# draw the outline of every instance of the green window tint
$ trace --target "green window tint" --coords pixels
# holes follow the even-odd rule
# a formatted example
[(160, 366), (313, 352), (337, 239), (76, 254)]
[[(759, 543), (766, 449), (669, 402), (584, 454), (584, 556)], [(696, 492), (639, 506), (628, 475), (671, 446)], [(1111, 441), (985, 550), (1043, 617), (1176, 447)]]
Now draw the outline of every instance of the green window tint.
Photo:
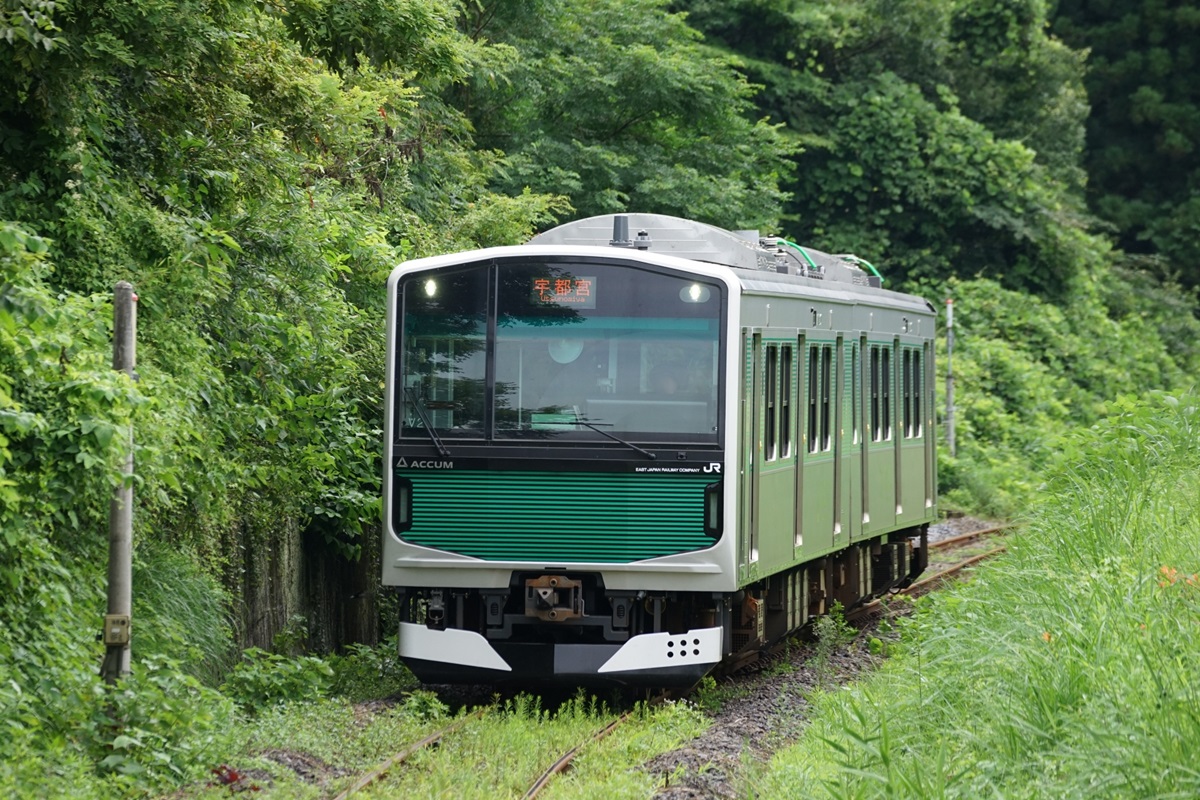
[(834, 347), (830, 344), (812, 345), (808, 348), (808, 453), (829, 452), (832, 448), (832, 429), (834, 422), (833, 414), (835, 409), (833, 395), (834, 366), (833, 361)]
[(560, 257), (489, 260), (413, 273), (399, 282), (400, 338), (396, 407), (398, 438), (497, 439), (608, 441), (609, 435), (629, 440), (715, 443), (719, 441), (723, 286), (684, 274), (636, 266)]
[(764, 460), (768, 461), (775, 460), (778, 454), (776, 437), (777, 427), (778, 354), (779, 350), (777, 345), (767, 345), (766, 352), (764, 391), (765, 404), (764, 439)]
[(892, 440), (892, 388), (894, 379), (891, 358), (891, 347), (881, 347), (881, 405), (882, 419), (881, 424), (882, 440)]
[(807, 370), (808, 396), (807, 432), (808, 452), (814, 453), (819, 451), (818, 427), (819, 419), (819, 387), (817, 366), (819, 362), (820, 350), (819, 345), (813, 345), (808, 348), (808, 366)]
[(892, 438), (892, 383), (894, 379), (892, 372), (891, 348), (886, 346), (872, 345), (870, 349), (869, 387), (870, 395), (870, 424), (872, 441), (878, 442), (887, 441)]
[(414, 275), (401, 285), (403, 309), (401, 385), (396, 394), (401, 409), (399, 431), (401, 436), (424, 436), (418, 429), (428, 424), (440, 431), (477, 437), (484, 435), (488, 277), (486, 268), (477, 267)]
[(850, 358), (850, 407), (851, 421), (852, 443), (859, 444), (859, 398), (858, 347), (857, 343), (852, 343), (849, 348)]
[(912, 359), (912, 352), (905, 347), (902, 351), (902, 368), (901, 407), (902, 417), (901, 424), (904, 438), (911, 438), (913, 429), (912, 404), (912, 377), (911, 373)]
[(791, 401), (793, 358), (793, 350), (790, 345), (786, 345), (781, 348), (780, 359), (781, 368), (779, 413), (780, 423), (780, 457), (786, 458), (791, 456)]
[(922, 413), (922, 398), (924, 390), (924, 374), (922, 368), (922, 354), (920, 350), (912, 350), (913, 361), (912, 365), (913, 399), (913, 430), (912, 437), (917, 438), (923, 436)]
[(921, 398), (923, 390), (923, 374), (921, 368), (921, 352), (914, 348), (904, 348), (902, 354), (902, 429), (904, 438), (918, 438), (922, 436), (921, 412)]
[(497, 270), (498, 284), (495, 366), (496, 437), (596, 441), (606, 433), (632, 440), (716, 441), (719, 418), (719, 351), (721, 288), (689, 277), (607, 263), (533, 262), (500, 263)]
[(832, 444), (831, 434), (833, 405), (831, 400), (833, 371), (832, 367), (833, 355), (833, 347), (825, 344), (822, 348), (821, 369), (821, 413), (820, 450), (825, 451), (831, 450)]

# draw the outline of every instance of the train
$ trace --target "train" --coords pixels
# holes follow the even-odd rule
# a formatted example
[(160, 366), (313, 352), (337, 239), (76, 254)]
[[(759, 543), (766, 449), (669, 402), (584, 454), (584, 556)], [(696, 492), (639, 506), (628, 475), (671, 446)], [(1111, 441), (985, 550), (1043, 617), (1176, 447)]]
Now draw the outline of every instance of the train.
[(910, 583), (927, 565), (927, 529), (937, 514), (934, 379), (935, 308), (922, 298), (885, 289), (875, 266), (855, 256), (826, 253), (788, 240), (659, 214), (625, 213), (575, 220), (534, 236), (528, 243), (409, 260), (388, 277), (382, 584), (399, 594), (398, 655), (422, 682), (637, 687), (683, 686), (790, 635), (837, 603), (847, 608)]

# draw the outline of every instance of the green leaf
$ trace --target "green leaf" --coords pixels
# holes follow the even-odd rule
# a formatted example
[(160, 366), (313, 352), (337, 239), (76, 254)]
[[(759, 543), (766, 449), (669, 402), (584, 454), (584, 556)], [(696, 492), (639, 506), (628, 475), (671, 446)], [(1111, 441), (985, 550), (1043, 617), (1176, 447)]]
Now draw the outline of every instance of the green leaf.
[(115, 749), (122, 750), (134, 748), (142, 746), (142, 742), (136, 738), (126, 735), (118, 735), (112, 742), (111, 746)]

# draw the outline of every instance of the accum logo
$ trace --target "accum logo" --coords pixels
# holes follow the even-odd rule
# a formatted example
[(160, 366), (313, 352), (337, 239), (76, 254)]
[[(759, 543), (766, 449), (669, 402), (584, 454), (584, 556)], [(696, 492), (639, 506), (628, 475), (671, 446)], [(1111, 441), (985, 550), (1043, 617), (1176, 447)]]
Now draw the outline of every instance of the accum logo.
[(397, 469), (405, 468), (412, 469), (453, 469), (453, 461), (420, 460), (408, 461), (405, 457), (400, 457), (397, 461), (395, 467)]

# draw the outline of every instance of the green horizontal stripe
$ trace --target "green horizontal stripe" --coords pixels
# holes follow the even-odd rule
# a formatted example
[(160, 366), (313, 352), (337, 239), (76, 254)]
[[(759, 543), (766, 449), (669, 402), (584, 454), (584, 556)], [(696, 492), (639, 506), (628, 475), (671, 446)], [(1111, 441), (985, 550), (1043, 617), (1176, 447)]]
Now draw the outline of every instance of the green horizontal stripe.
[(716, 479), (709, 475), (640, 475), (636, 474), (460, 471), (404, 471), (413, 488), (413, 527), (403, 535), (406, 541), (488, 560), (579, 562), (588, 561), (622, 563), (703, 548), (713, 543), (703, 531), (704, 488)]

